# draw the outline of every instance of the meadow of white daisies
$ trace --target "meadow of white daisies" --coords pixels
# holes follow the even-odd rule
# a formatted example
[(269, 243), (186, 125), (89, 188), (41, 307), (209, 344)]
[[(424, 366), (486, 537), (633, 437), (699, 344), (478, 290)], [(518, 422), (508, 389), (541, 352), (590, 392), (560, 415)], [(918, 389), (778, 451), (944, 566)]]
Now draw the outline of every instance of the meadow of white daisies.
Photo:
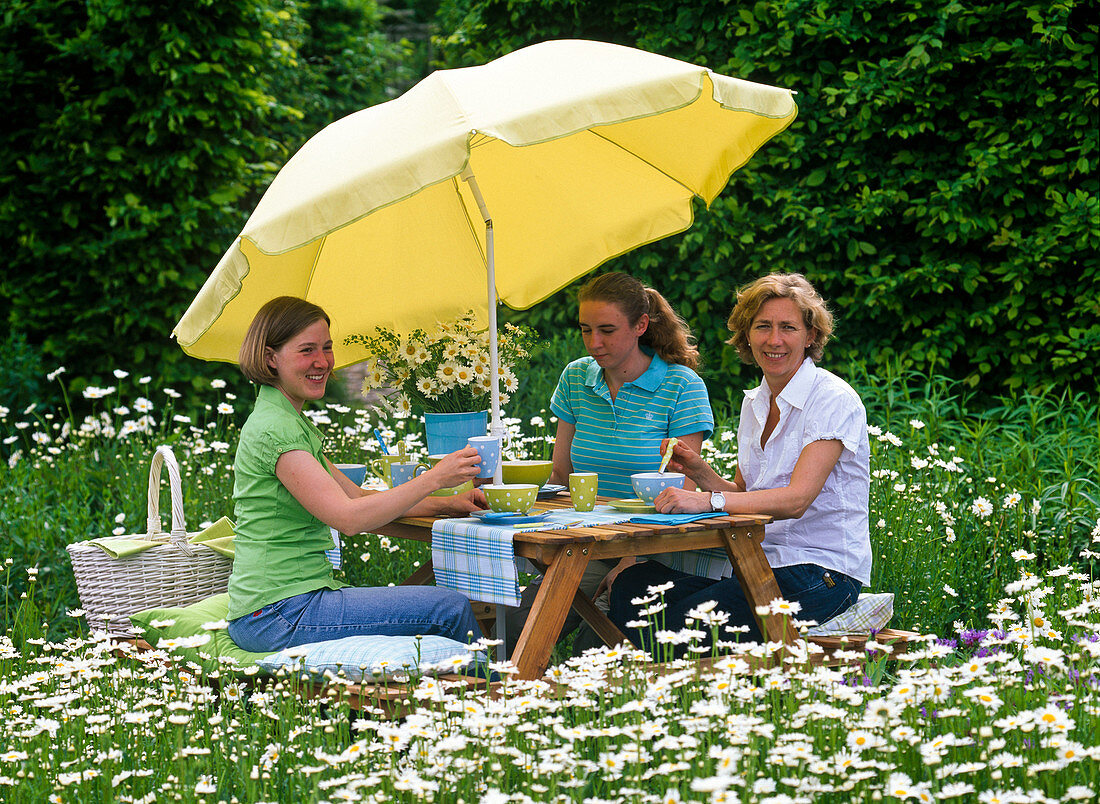
[[(231, 466), (238, 425), (251, 404), (213, 382), (205, 405), (182, 411), (178, 392), (119, 370), (115, 386), (83, 389), (80, 404), (12, 410), (0, 403), (0, 530), (7, 546), (0, 662), (0, 799), (14, 802), (603, 801), (963, 801), (998, 802), (1095, 801), (1100, 793), (1100, 588), (1093, 568), (1100, 553), (1100, 414), (1095, 397), (1051, 394), (1025, 395), (972, 409), (957, 384), (933, 377), (851, 375), (868, 406), (873, 449), (872, 532), (876, 564), (871, 588), (896, 594), (893, 625), (930, 635), (900, 660), (858, 653), (856, 667), (816, 668), (794, 654), (772, 669), (752, 669), (775, 645), (737, 645), (707, 665), (673, 663), (658, 673), (635, 651), (620, 649), (568, 660), (564, 649), (544, 681), (517, 682), (503, 665), (493, 665), (503, 680), (496, 696), (426, 675), (412, 678), (413, 703), (404, 718), (386, 719), (369, 707), (354, 713), (343, 703), (303, 700), (289, 678), (258, 685), (256, 670), (224, 666), (213, 672), (171, 658), (171, 646), (139, 655), (86, 628), (65, 548), (70, 542), (143, 530), (148, 460), (156, 444), (171, 443), (183, 468), (186, 515), (191, 529), (231, 513)], [(345, 542), (343, 575), (353, 584), (398, 582), (429, 555), (427, 548), (363, 535)], [(361, 461), (373, 447), (374, 413), (348, 405), (328, 404), (310, 413), (330, 437), (329, 454), (337, 461)], [(510, 457), (545, 457), (554, 422), (545, 414), (510, 421)], [(734, 421), (722, 420), (706, 447), (714, 464), (729, 469), (735, 461)], [(423, 452), (419, 424), (412, 418), (384, 423), (386, 437), (412, 453)]]

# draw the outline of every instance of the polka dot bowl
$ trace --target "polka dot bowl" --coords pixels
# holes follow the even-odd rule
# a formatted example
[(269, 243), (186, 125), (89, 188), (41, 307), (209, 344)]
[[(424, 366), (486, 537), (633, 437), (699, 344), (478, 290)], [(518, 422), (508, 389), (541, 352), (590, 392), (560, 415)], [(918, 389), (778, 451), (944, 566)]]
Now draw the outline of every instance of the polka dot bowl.
[(490, 509), (495, 512), (527, 513), (535, 502), (539, 486), (532, 484), (488, 484), (480, 487), (487, 499)]
[(673, 472), (645, 472), (631, 475), (631, 480), (634, 491), (646, 504), (652, 505), (656, 497), (666, 488), (682, 488), (685, 480), (685, 474)]

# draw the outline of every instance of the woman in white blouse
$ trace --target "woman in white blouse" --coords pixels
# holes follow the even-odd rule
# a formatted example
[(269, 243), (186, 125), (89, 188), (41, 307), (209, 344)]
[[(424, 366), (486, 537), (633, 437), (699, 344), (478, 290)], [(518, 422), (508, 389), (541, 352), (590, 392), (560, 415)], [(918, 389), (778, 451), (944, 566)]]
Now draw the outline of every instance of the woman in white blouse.
[[(733, 480), (722, 479), (695, 451), (677, 444), (669, 469), (684, 472), (700, 490), (665, 489), (654, 502), (660, 513), (719, 511), (772, 515), (762, 546), (785, 600), (800, 604), (798, 619), (824, 622), (851, 606), (870, 577), (871, 555), (869, 536), (869, 446), (865, 408), (856, 392), (845, 382), (817, 365), (834, 324), (824, 300), (801, 274), (773, 274), (759, 279), (739, 291), (727, 327), (734, 333), (730, 340), (744, 362), (760, 366), (764, 382), (745, 393), (738, 428), (738, 465)], [(750, 606), (728, 566), (722, 580), (684, 573), (653, 560), (631, 566), (616, 579), (611, 594), (611, 618), (638, 645), (652, 650), (652, 629), (627, 626), (639, 620), (639, 606), (631, 601), (646, 595), (649, 587), (672, 584), (662, 593), (664, 629), (675, 631), (687, 625), (688, 613), (709, 600), (730, 617), (729, 626), (747, 626), (749, 639), (762, 639)]]

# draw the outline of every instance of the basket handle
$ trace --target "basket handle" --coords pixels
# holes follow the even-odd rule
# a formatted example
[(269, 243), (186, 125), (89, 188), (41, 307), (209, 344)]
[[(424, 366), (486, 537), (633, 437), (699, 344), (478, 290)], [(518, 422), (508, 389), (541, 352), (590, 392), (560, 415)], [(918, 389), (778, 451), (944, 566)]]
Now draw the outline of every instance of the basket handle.
[(172, 511), (172, 530), (170, 536), (171, 543), (182, 549), (189, 555), (194, 555), (188, 543), (183, 508), (182, 490), (178, 463), (170, 446), (162, 445), (156, 449), (151, 462), (148, 487), (147, 528), (146, 538), (152, 540), (161, 530), (161, 522), (159, 505), (162, 468), (166, 465), (168, 470)]

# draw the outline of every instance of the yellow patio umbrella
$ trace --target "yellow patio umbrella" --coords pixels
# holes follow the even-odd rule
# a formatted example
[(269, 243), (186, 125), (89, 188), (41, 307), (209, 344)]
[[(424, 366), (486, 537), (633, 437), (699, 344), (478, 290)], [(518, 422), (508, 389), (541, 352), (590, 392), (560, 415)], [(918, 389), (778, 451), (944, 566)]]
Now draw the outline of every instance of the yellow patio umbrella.
[[(350, 333), (371, 334), (377, 325), (405, 333), (473, 309), (491, 331), (490, 367), (496, 377), (496, 308), (498, 301), (518, 310), (530, 307), (612, 257), (690, 227), (694, 195), (710, 203), (760, 146), (791, 123), (798, 112), (790, 91), (716, 74), (706, 68), (632, 48), (591, 41), (561, 40), (532, 45), (478, 67), (436, 71), (398, 98), (339, 119), (311, 138), (281, 169), (238, 236), (172, 332), (186, 353), (201, 359), (235, 361), (245, 330), (261, 305), (277, 295), (297, 295), (320, 305), (330, 314), (338, 368), (365, 359), (364, 347), (342, 343)], [(492, 430), (502, 432), (496, 382), (492, 385)]]

